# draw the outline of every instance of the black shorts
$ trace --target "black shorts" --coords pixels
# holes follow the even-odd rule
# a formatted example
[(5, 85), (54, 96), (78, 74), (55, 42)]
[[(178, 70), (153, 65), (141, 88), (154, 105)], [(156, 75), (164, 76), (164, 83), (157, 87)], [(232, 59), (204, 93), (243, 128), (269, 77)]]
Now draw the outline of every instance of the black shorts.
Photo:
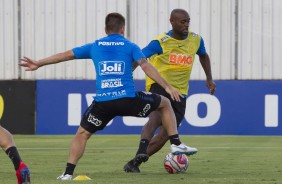
[(170, 95), (166, 92), (164, 88), (162, 88), (159, 84), (155, 83), (151, 85), (150, 92), (154, 93), (159, 94), (166, 97), (170, 100), (171, 104), (172, 107), (175, 114), (177, 123), (177, 127), (179, 127), (180, 124), (183, 119), (185, 114), (186, 104), (186, 98), (179, 98), (182, 100), (179, 102), (175, 101), (171, 99)]
[(123, 98), (109, 101), (101, 102), (97, 102), (93, 101), (91, 105), (88, 107), (83, 116), (80, 124), (82, 127), (91, 133), (93, 133), (104, 128), (108, 123), (111, 120), (116, 116), (128, 116), (143, 117), (147, 117), (151, 112), (156, 110), (160, 106), (161, 99), (160, 95), (147, 92), (136, 92), (136, 97), (128, 98)]

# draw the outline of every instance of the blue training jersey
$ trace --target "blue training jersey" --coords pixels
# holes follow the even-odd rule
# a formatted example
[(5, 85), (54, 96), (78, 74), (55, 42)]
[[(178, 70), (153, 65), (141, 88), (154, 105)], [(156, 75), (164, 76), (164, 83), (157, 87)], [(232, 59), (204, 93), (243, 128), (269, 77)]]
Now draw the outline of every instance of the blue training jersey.
[(78, 47), (72, 49), (76, 58), (79, 59), (92, 59), (95, 67), (96, 75), (96, 95), (95, 100), (96, 102), (113, 100), (126, 97), (135, 97), (135, 89), (133, 80), (132, 67), (133, 62), (145, 57), (140, 48), (135, 44), (131, 42), (119, 34), (110, 34), (108, 36), (95, 41), (94, 43), (91, 43)]
[[(163, 52), (162, 48), (158, 40), (154, 40), (150, 42), (146, 47), (142, 49), (142, 51), (146, 57), (146, 58), (150, 58), (153, 55), (158, 54), (162, 54)], [(197, 55), (203, 55), (207, 53), (205, 47), (203, 38), (201, 36), (200, 45), (200, 46), (197, 52)], [(172, 30), (171, 30), (166, 34), (171, 37), (172, 37)]]

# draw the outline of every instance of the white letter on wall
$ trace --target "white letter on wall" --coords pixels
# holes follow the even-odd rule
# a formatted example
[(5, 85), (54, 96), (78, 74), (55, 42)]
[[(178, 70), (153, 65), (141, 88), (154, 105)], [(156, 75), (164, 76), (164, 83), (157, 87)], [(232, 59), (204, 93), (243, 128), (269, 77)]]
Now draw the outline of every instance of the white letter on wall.
[(141, 118), (135, 117), (125, 116), (124, 118), (123, 116), (123, 121), (125, 125), (130, 126), (144, 126), (147, 122), (149, 119), (150, 118)]
[[(185, 117), (188, 123), (196, 127), (209, 127), (215, 125), (218, 121), (220, 117), (221, 113), (221, 106), (219, 100), (214, 96), (207, 94), (196, 94), (188, 97), (186, 103), (186, 108)], [(205, 103), (207, 107), (207, 113), (205, 117), (203, 118), (199, 117), (198, 111), (198, 107), (199, 103)]]
[(81, 116), (81, 94), (77, 93), (73, 93), (68, 95), (68, 125), (71, 126), (78, 126), (80, 124)]
[(278, 127), (278, 95), (265, 95), (265, 127)]

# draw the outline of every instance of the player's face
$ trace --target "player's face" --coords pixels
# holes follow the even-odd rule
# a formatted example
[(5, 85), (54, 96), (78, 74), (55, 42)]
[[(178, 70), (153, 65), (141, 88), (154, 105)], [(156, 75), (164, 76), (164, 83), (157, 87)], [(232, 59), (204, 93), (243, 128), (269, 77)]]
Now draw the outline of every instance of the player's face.
[(185, 12), (180, 12), (182, 13), (176, 13), (171, 20), (171, 24), (173, 28), (173, 31), (178, 34), (184, 36), (185, 36), (189, 33), (188, 32), (190, 22), (190, 18), (189, 14)]

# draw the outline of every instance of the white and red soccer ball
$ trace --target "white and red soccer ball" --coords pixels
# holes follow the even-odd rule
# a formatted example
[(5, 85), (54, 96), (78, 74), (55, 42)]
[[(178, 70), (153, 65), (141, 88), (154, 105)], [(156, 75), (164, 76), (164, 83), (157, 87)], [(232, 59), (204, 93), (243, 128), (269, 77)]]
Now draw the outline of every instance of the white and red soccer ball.
[(164, 161), (164, 167), (169, 174), (173, 174), (182, 172), (186, 171), (189, 165), (189, 161), (187, 156), (185, 154), (173, 155), (172, 153), (168, 153), (165, 158)]

